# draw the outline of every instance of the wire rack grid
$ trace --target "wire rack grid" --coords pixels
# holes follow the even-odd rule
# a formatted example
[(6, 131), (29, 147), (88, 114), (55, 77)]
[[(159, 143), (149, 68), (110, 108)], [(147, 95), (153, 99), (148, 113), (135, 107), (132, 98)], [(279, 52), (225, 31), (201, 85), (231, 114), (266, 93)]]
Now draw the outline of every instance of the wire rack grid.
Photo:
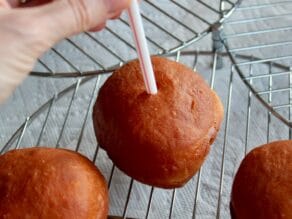
[[(108, 75), (102, 75), (76, 79), (76, 83), (57, 93), (31, 115), (27, 117), (25, 121), (1, 149), (1, 153), (14, 148), (22, 148), (37, 145), (53, 145), (74, 150), (84, 154), (92, 160), (101, 170), (108, 182), (110, 194), (110, 214), (110, 218), (187, 218), (230, 218), (229, 210), (230, 192), (234, 175), (239, 164), (246, 153), (255, 146), (274, 139), (287, 139), (289, 135), (289, 129), (285, 124), (276, 119), (260, 104), (255, 99), (253, 94), (244, 85), (235, 72), (236, 66), (230, 64), (227, 58), (225, 68), (221, 70), (216, 70), (218, 56), (223, 54), (198, 51), (181, 51), (170, 57), (187, 65), (199, 71), (221, 98), (225, 109), (225, 119), (218, 136), (205, 163), (200, 170), (187, 185), (182, 188), (173, 190), (165, 190), (146, 186), (128, 177), (116, 168), (108, 158), (105, 152), (101, 149), (96, 141), (91, 121), (91, 110), (102, 82), (106, 79)], [(212, 68), (209, 67), (208, 63), (212, 63)]]
[[(291, 70), (288, 63), (279, 62), (283, 59), (270, 59), (261, 57), (262, 53), (240, 53), (248, 50), (236, 48), (237, 41), (231, 42), (238, 37), (232, 35), (238, 25), (252, 23), (255, 18), (248, 18), (246, 11), (255, 10), (261, 10), (275, 6), (282, 5), (285, 10), (290, 1), (266, 3), (250, 6), (251, 2), (246, 0), (235, 16), (234, 20), (229, 19), (224, 28), (225, 32), (224, 43), (227, 49), (227, 55), (216, 52), (190, 51), (173, 50), (168, 56), (189, 66), (199, 71), (221, 98), (225, 109), (225, 119), (218, 136), (205, 163), (200, 170), (187, 185), (182, 188), (173, 190), (164, 190), (147, 186), (133, 180), (125, 175), (115, 167), (96, 141), (91, 122), (91, 110), (98, 91), (103, 82), (107, 78), (107, 74), (100, 74), (110, 71), (109, 66), (115, 65), (100, 63), (99, 59), (91, 55), (82, 48), (83, 43), (78, 44), (74, 39), (67, 39), (67, 43), (83, 54), (86, 60), (93, 62), (96, 66), (89, 68), (102, 70), (93, 72), (80, 69), (81, 63), (72, 62), (70, 57), (61, 53), (58, 46), (50, 51), (52, 57), (43, 57), (39, 63), (43, 76), (67, 76), (67, 72), (73, 76), (88, 75), (100, 73), (96, 76), (91, 76), (84, 78), (77, 78), (75, 83), (65, 89), (58, 92), (31, 115), (26, 118), (24, 122), (8, 141), (1, 139), (1, 153), (14, 148), (23, 148), (37, 145), (42, 146), (53, 145), (74, 150), (84, 154), (92, 160), (101, 170), (108, 182), (110, 194), (110, 214), (109, 218), (176, 218), (180, 219), (189, 218), (230, 218), (229, 208), (230, 194), (233, 178), (239, 164), (246, 153), (256, 146), (270, 141), (291, 138), (291, 132), (289, 120), (285, 121), (291, 114), (290, 109), (282, 115), (270, 106), (273, 101), (288, 100), (291, 107)], [(277, 83), (275, 78), (284, 76), (289, 75), (284, 80), (286, 84), (289, 80), (289, 95), (281, 95), (276, 97), (275, 94), (288, 89), (274, 88)], [(264, 78), (268, 79), (268, 89), (257, 91), (259, 81), (263, 89), (266, 84), (260, 81)], [(215, 69), (222, 55), (226, 66), (220, 70)], [(282, 15), (261, 17), (261, 21), (272, 19), (281, 18)], [(62, 72), (57, 70), (59, 63), (61, 71), (66, 64), (71, 71)], [(262, 103), (270, 104), (267, 108), (258, 101), (259, 98)], [(124, 62), (127, 54), (118, 61)], [(128, 51), (130, 46), (126, 45), (124, 49)], [(273, 117), (272, 113), (276, 115), (280, 120)], [(51, 63), (53, 59), (57, 59), (56, 63)], [(250, 91), (244, 84), (250, 85)], [(232, 64), (226, 57), (231, 57)], [(268, 95), (267, 100), (261, 96)], [(254, 42), (254, 38), (250, 38), (250, 42)], [(208, 68), (211, 62), (212, 69)], [(106, 29), (112, 34), (111, 29)], [(236, 71), (240, 73), (238, 78)], [(252, 36), (258, 33), (247, 35)], [(284, 32), (290, 29), (286, 28)]]
[[(291, 24), (292, 18), (292, 1), (268, 0), (270, 1), (255, 1), (245, 0), (240, 6), (232, 18), (225, 22), (224, 29), (224, 33), (222, 32), (221, 36), (228, 53), (236, 68), (240, 76), (246, 84), (262, 103), (278, 118), (287, 125), (292, 128), (292, 52), (292, 28)], [(244, 58), (253, 56), (252, 60), (247, 60)]]
[[(51, 49), (42, 57), (38, 60), (38, 64), (31, 74), (37, 76), (69, 77), (86, 76), (107, 72), (110, 72), (127, 61), (135, 58), (136, 54), (134, 44), (128, 22), (128, 17), (124, 14), (116, 22), (109, 22), (104, 31), (97, 33), (86, 32), (80, 35), (66, 39)], [(149, 45), (151, 54), (164, 55), (178, 51), (192, 44), (205, 36), (212, 31), (212, 26), (216, 23), (222, 23), (226, 18), (230, 16), (240, 1), (236, 0), (185, 0), (181, 1), (169, 0), (162, 1), (146, 0), (141, 2), (142, 16), (144, 23), (147, 40)], [(74, 62), (74, 67), (69, 63)]]

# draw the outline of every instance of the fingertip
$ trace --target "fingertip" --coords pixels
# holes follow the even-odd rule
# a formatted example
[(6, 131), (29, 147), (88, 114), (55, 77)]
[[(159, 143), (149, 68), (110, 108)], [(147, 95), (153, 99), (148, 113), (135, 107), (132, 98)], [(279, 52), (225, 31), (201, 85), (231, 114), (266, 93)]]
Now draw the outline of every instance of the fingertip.
[(125, 9), (128, 8), (131, 2), (131, 0), (105, 0), (107, 5), (108, 5), (108, 11), (110, 14), (118, 12), (120, 12)]
[[(129, 7), (132, 1), (133, 0), (126, 0), (127, 4), (127, 7)], [(140, 3), (140, 0), (139, 1)]]
[(110, 17), (111, 20), (118, 19), (121, 15), (123, 13), (119, 12)]
[(106, 26), (106, 22), (103, 23), (95, 27), (90, 29), (89, 31), (92, 32), (96, 32), (101, 30), (105, 28)]

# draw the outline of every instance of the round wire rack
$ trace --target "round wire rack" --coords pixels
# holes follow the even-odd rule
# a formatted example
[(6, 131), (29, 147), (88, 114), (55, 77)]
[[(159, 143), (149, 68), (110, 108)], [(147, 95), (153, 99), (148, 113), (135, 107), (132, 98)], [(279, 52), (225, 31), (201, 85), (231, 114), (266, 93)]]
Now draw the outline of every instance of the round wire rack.
[[(110, 197), (110, 218), (162, 218), (175, 218), (180, 219), (197, 218), (201, 219), (208, 218), (230, 218), (229, 208), (230, 194), (233, 178), (239, 164), (246, 153), (254, 147), (272, 140), (287, 139), (291, 133), (288, 127), (278, 119), (274, 119), (266, 108), (256, 100), (254, 95), (244, 84), (235, 72), (237, 64), (232, 64), (226, 56), (217, 52), (189, 51), (180, 51), (168, 57), (175, 60), (179, 61), (198, 71), (218, 94), (222, 100), (225, 110), (225, 118), (220, 131), (215, 142), (211, 147), (211, 151), (199, 172), (182, 188), (171, 190), (165, 190), (144, 185), (130, 178), (117, 169), (97, 143), (93, 129), (91, 119), (92, 108), (95, 101), (98, 90), (109, 74), (74, 79), (75, 83), (63, 90), (56, 93), (31, 115), (26, 118), (24, 122), (1, 149), (1, 153), (14, 148), (21, 148), (35, 146), (50, 146), (66, 148), (80, 152), (93, 161), (101, 170), (108, 182)], [(218, 59), (223, 56), (225, 67), (219, 70), (216, 69)], [(245, 61), (252, 61), (253, 57), (246, 57)]]
[[(124, 13), (117, 21), (109, 22), (105, 30), (97, 33), (86, 32), (77, 36), (66, 39), (47, 52), (44, 56), (39, 59), (36, 67), (30, 74), (38, 76), (70, 77), (85, 76), (106, 72), (110, 72), (127, 61), (135, 58), (136, 54), (134, 44), (128, 22), (128, 18)], [(185, 0), (181, 1), (169, 0), (165, 1), (145, 0), (141, 2), (142, 18), (144, 23), (147, 39), (151, 54), (160, 55), (164, 55), (178, 51), (197, 41), (207, 35), (212, 30), (212, 26), (216, 23), (221, 23), (230, 16), (239, 3), (239, 0)]]
[[(240, 76), (253, 93), (274, 115), (291, 128), (292, 126), (292, 25), (292, 0), (285, 1), (275, 0), (258, 1), (244, 0), (232, 18), (225, 22), (224, 27), (221, 32), (221, 38), (233, 63)], [(246, 60), (247, 57), (252, 59)]]
[[(110, 218), (162, 218), (200, 218), (231, 218), (229, 209), (230, 195), (233, 179), (239, 164), (248, 151), (258, 145), (275, 140), (292, 139), (291, 122), (292, 83), (290, 38), (292, 1), (257, 1), (245, 0), (240, 8), (226, 21), (233, 9), (239, 1), (167, 1), (167, 6), (160, 7), (158, 1), (143, 1), (143, 22), (151, 24), (147, 32), (151, 34), (151, 28), (158, 28), (161, 35), (164, 31), (155, 25), (161, 25), (159, 16), (152, 18), (145, 8), (150, 7), (149, 11), (161, 14), (171, 20), (178, 19), (173, 13), (166, 15), (168, 6), (181, 8), (186, 17), (179, 17), (181, 22), (166, 27), (171, 34), (166, 34), (170, 42), (159, 42), (155, 36), (147, 36), (153, 54), (163, 54), (196, 70), (206, 79), (222, 100), (225, 110), (225, 118), (217, 138), (206, 160), (200, 170), (184, 187), (173, 190), (165, 190), (144, 185), (130, 178), (117, 169), (97, 143), (91, 121), (92, 108), (100, 87), (109, 74), (105, 74), (130, 59), (136, 56), (125, 16), (120, 19), (126, 29), (117, 31), (110, 24), (103, 33), (88, 33), (68, 39), (50, 50), (39, 62), (38, 68), (32, 75), (64, 77), (89, 76), (84, 78), (75, 78), (72, 85), (56, 93), (32, 114), (27, 117), (24, 122), (8, 140), (1, 140), (1, 154), (8, 150), (34, 146), (50, 146), (66, 148), (80, 152), (93, 161), (101, 170), (108, 182), (110, 194)], [(174, 45), (172, 35), (178, 34), (181, 23), (194, 30), (197, 25), (196, 20), (187, 25), (188, 16), (206, 20), (204, 31), (196, 31), (188, 38), (178, 40)], [(182, 48), (200, 39), (213, 29), (213, 39), (215, 43), (215, 52), (205, 51), (187, 51)], [(197, 4), (196, 11), (203, 7), (217, 16), (212, 23), (209, 16), (199, 18), (189, 10), (191, 3)], [(224, 9), (226, 17), (221, 14), (223, 3), (229, 5), (230, 9)], [(225, 65), (223, 69), (216, 69), (223, 58)], [(221, 40), (228, 53), (222, 53), (220, 42)], [(128, 39), (119, 33), (129, 34)], [(223, 30), (221, 25), (223, 20), (225, 21)], [(184, 32), (188, 28), (183, 26)], [(108, 42), (101, 41), (108, 38)], [(159, 20), (154, 23), (154, 18)]]

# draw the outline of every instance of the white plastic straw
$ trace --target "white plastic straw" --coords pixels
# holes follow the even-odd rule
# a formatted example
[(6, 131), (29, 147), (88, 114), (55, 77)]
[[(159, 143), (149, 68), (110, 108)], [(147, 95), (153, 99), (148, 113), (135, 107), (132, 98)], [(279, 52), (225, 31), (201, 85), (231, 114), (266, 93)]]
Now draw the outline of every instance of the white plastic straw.
[(132, 0), (131, 3), (130, 7), (128, 10), (130, 25), (132, 29), (138, 55), (145, 85), (146, 87), (146, 91), (150, 94), (157, 94), (157, 87), (154, 74), (150, 56), (147, 44), (146, 39), (139, 8), (138, 1), (139, 0)]

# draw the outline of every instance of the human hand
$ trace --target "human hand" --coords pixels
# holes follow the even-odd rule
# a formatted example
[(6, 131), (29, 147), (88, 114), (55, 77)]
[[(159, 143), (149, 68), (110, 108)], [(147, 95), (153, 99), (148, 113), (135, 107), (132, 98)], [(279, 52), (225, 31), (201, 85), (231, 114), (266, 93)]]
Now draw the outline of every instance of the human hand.
[(90, 30), (96, 31), (102, 29), (108, 19), (119, 17), (122, 10), (128, 7), (130, 0), (29, 0), (25, 3), (21, 3), (21, 0), (0, 0), (0, 93), (0, 103), (4, 100), (27, 75), (32, 69), (37, 58), (44, 52), (60, 40), (64, 38), (83, 31)]

